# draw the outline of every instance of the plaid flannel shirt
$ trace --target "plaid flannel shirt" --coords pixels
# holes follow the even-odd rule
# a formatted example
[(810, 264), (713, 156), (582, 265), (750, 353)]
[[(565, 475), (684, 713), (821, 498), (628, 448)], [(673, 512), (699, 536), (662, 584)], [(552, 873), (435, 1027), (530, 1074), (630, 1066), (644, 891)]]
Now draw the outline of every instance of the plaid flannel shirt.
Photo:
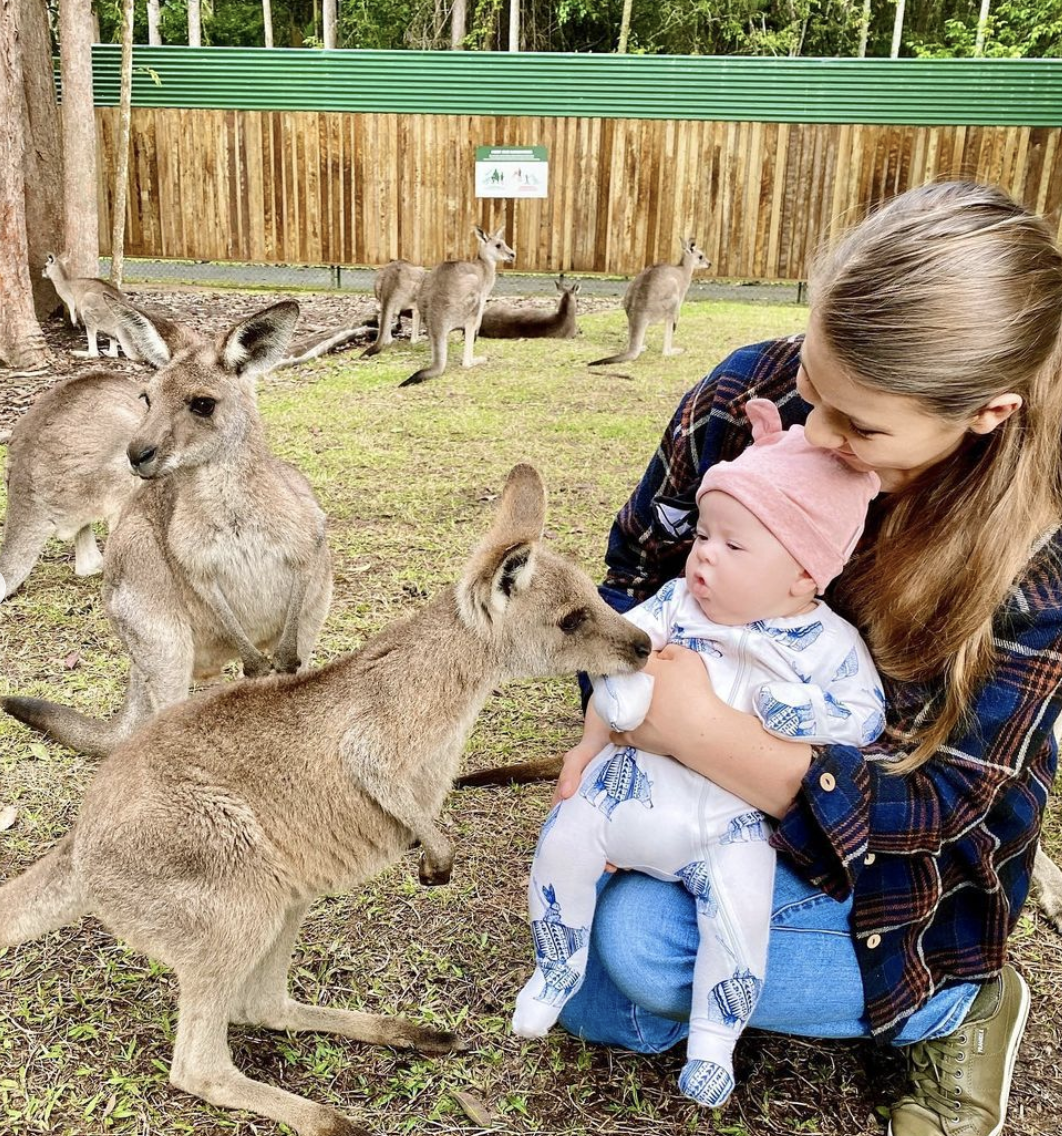
[[(1040, 825), (1058, 759), (1053, 728), (1062, 706), (1062, 529), (1042, 541), (995, 620), (996, 665), (974, 701), (969, 725), (958, 730), (927, 764), (903, 777), (888, 773), (887, 762), (900, 752), (895, 742), (883, 740), (861, 751), (843, 744), (817, 748), (797, 799), (778, 825), (772, 842), (811, 882), (839, 900), (853, 896), (852, 927), (873, 1035), (886, 1042), (937, 989), (960, 981), (981, 981), (997, 973), (1006, 959), (1006, 941), (1027, 896)], [(751, 442), (751, 430), (741, 407), (754, 396), (775, 401), (785, 426), (803, 422), (810, 410), (794, 387), (802, 336), (740, 348), (683, 398), (645, 475), (613, 525), (606, 556), (608, 569), (602, 595), (622, 611), (681, 573), (690, 545), (696, 490), (707, 467), (733, 457)], [(940, 683), (898, 683), (885, 679), (889, 725), (907, 730), (940, 690)]]

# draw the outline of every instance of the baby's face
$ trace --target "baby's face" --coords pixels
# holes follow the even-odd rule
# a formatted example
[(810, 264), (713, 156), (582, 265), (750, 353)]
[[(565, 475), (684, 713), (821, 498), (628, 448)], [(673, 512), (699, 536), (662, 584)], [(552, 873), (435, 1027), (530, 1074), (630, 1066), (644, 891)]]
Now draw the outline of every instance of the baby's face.
[(701, 498), (695, 540), (686, 564), (685, 579), (690, 592), (708, 618), (722, 625), (737, 626), (757, 620), (798, 614), (812, 608), (815, 589), (807, 574), (773, 534), (746, 508), (734, 498), (721, 491), (710, 491)]

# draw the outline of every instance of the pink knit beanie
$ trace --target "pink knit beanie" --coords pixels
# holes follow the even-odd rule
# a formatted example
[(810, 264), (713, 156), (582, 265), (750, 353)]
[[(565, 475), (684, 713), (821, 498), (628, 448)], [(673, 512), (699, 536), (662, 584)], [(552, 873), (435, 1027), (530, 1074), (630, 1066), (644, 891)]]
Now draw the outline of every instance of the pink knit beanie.
[(697, 502), (708, 491), (719, 490), (736, 499), (761, 521), (814, 580), (819, 593), (839, 574), (862, 534), (869, 502), (881, 490), (877, 473), (856, 471), (833, 453), (807, 443), (802, 425), (783, 430), (777, 406), (764, 398), (749, 401), (745, 409), (753, 428), (753, 444), (732, 461), (717, 463), (706, 472), (696, 496)]

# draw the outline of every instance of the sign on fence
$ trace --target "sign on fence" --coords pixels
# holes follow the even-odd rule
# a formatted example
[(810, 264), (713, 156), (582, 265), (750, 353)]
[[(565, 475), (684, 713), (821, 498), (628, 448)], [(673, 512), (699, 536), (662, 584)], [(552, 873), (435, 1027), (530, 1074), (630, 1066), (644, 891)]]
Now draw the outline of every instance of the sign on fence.
[(546, 198), (548, 194), (548, 165), (546, 146), (510, 147), (477, 146), (475, 157), (475, 193), (477, 198), (515, 198), (519, 197)]

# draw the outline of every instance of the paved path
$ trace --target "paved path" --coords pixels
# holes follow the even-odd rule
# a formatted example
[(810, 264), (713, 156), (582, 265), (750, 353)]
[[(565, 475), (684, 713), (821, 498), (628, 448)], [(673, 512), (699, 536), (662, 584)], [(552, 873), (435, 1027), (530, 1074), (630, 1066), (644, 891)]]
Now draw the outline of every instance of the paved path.
[[(131, 260), (126, 259), (123, 278), (130, 284), (166, 282), (212, 286), (287, 289), (340, 290), (358, 292), (372, 292), (373, 269), (254, 265), (200, 262)], [(689, 299), (726, 299), (738, 301), (797, 303), (797, 285), (790, 283), (738, 283), (694, 280), (689, 293)], [(498, 274), (494, 295), (555, 295), (554, 277), (504, 271)], [(627, 279), (587, 275), (579, 277), (584, 294), (621, 297), (627, 285)], [(106, 279), (110, 267), (109, 260), (101, 259), (100, 275)]]

